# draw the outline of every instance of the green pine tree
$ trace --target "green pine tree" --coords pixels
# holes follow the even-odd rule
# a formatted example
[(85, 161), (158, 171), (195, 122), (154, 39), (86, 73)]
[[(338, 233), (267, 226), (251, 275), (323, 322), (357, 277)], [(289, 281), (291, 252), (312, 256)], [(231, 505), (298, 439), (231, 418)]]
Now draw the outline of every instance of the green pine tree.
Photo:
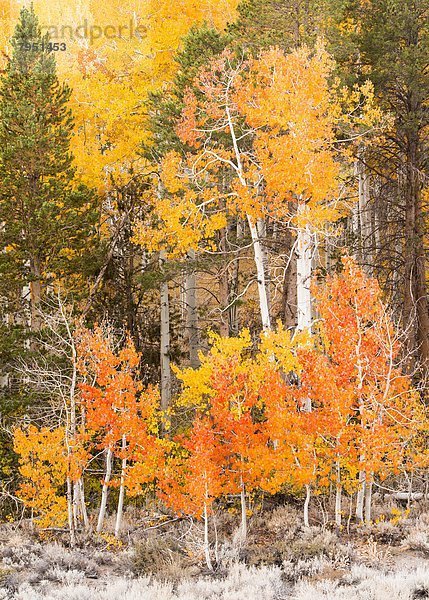
[[(0, 80), (0, 224), (0, 295), (5, 314), (19, 315), (22, 291), (27, 288), (31, 309), (31, 328), (36, 331), (40, 326), (37, 309), (49, 283), (54, 279), (61, 279), (81, 273), (85, 265), (85, 255), (92, 240), (96, 215), (94, 194), (84, 186), (76, 183), (70, 144), (73, 128), (73, 118), (68, 103), (71, 93), (70, 87), (58, 80), (54, 55), (49, 50), (48, 36), (42, 36), (32, 5), (30, 9), (23, 8), (12, 41), (13, 53)], [(66, 286), (72, 286), (80, 278), (70, 277)]]

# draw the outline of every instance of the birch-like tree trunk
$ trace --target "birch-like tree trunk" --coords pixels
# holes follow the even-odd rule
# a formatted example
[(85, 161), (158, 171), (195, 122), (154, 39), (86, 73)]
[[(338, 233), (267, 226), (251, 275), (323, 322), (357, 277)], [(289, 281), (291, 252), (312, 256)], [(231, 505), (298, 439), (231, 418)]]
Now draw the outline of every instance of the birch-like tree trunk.
[(267, 298), (267, 303), (270, 310), (270, 306), (271, 307), (270, 288), (269, 263), (269, 252), (266, 244), (267, 232), (267, 223), (265, 219), (259, 218), (256, 224), (261, 247), (262, 257), (264, 269), (265, 281), (266, 294)]
[(308, 484), (304, 487), (306, 488), (306, 496), (304, 504), (304, 525), (305, 527), (309, 527), (309, 507), (311, 496), (311, 488)]
[(209, 536), (208, 523), (208, 516), (207, 505), (205, 501), (204, 506), (204, 511), (203, 515), (204, 521), (204, 550), (206, 562), (207, 566), (209, 570), (213, 571), (213, 567), (210, 554)]
[(337, 466), (337, 479), (336, 484), (335, 507), (335, 521), (338, 528), (340, 528), (342, 524), (342, 489), (338, 464)]
[[(122, 458), (121, 469), (120, 484), (117, 511), (115, 526), (115, 537), (118, 538), (120, 534), (122, 522), (124, 500), (125, 496), (125, 473), (127, 465), (127, 460), (124, 454)], [(125, 455), (126, 445), (126, 437), (124, 434), (122, 437), (122, 451)]]
[(271, 329), (271, 325), (269, 305), (267, 290), (267, 284), (265, 270), (265, 266), (264, 253), (257, 228), (252, 217), (247, 214), (247, 218), (252, 240), (255, 264), (257, 273), (257, 279), (259, 300), (262, 324), (263, 329), (267, 331)]
[(285, 268), (283, 283), (283, 301), (282, 310), (284, 322), (287, 329), (295, 329), (297, 326), (297, 258), (295, 241), (290, 230), (288, 228), (286, 235), (285, 245), (290, 251), (287, 264)]
[[(161, 409), (165, 411), (169, 407), (171, 399), (171, 377), (170, 354), (170, 319), (168, 282), (162, 280), (160, 290), (160, 307), (161, 311), (160, 320), (160, 358), (161, 380)], [(164, 262), (164, 255), (162, 251), (160, 254), (160, 265), (162, 269)]]
[(368, 475), (366, 480), (365, 489), (365, 521), (368, 525), (371, 521), (372, 513), (372, 490), (373, 486), (372, 475)]
[[(258, 292), (262, 324), (263, 329), (266, 331), (271, 329), (270, 315), (265, 268), (264, 254), (257, 227), (253, 218), (249, 213), (246, 216), (251, 236), (255, 263), (257, 275)], [(231, 117), (230, 108), (228, 103), (225, 108), (236, 161), (235, 169), (241, 185), (245, 188), (247, 188), (246, 178), (244, 174), (241, 156), (233, 123)]]
[(74, 503), (76, 506), (76, 516), (77, 520), (82, 519), (85, 530), (89, 530), (89, 521), (87, 509), (85, 501), (84, 488), (83, 478), (81, 477), (74, 483)]
[(73, 512), (73, 486), (70, 477), (67, 477), (66, 484), (66, 491), (67, 507), (68, 521), (70, 541), (70, 546), (73, 548), (75, 545), (76, 541), (75, 526)]
[(363, 522), (364, 520), (364, 510), (365, 488), (365, 471), (360, 469), (359, 476), (359, 487), (357, 493), (356, 510), (355, 514), (358, 521)]
[(106, 512), (107, 503), (108, 495), (108, 485), (110, 481), (112, 469), (112, 451), (110, 447), (106, 451), (106, 462), (105, 475), (102, 488), (102, 492), (101, 501), (97, 524), (96, 530), (99, 534), (102, 530), (103, 524)]
[[(311, 295), (310, 291), (312, 272), (312, 237), (308, 225), (304, 226), (299, 225), (297, 233), (297, 330), (311, 329)], [(299, 202), (298, 207), (298, 215), (304, 211), (305, 207), (305, 203)]]
[(370, 200), (370, 183), (365, 163), (365, 151), (363, 146), (360, 146), (358, 153), (357, 167), (358, 173), (358, 184), (359, 196), (358, 200), (359, 214), (360, 240), (360, 258), (367, 266), (367, 270), (372, 274), (373, 260), (373, 231), (371, 211)]
[(240, 538), (242, 543), (246, 542), (247, 536), (247, 515), (246, 498), (246, 494), (245, 485), (243, 481), (241, 481), (241, 490), (240, 494), (241, 506), (241, 517)]

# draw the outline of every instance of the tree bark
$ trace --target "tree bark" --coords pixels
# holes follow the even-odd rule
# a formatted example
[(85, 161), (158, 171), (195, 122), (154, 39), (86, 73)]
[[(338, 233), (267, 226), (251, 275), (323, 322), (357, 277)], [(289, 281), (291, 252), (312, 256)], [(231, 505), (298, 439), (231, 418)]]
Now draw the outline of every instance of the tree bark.
[(370, 525), (372, 514), (371, 510), (372, 508), (372, 486), (373, 488), (372, 476), (368, 475), (366, 480), (365, 487), (365, 523)]
[(339, 462), (337, 462), (336, 467), (336, 483), (335, 506), (335, 521), (336, 525), (340, 530), (342, 523), (342, 494), (341, 475), (341, 471)]
[(257, 273), (257, 277), (259, 300), (262, 324), (263, 329), (266, 331), (271, 329), (271, 325), (267, 285), (265, 270), (265, 265), (264, 254), (260, 240), (257, 228), (251, 216), (247, 214), (247, 218), (251, 235), (253, 245), (254, 257)]
[(361, 470), (359, 473), (359, 487), (357, 492), (356, 509), (355, 515), (358, 521), (363, 522), (364, 520), (364, 509), (365, 487), (365, 471)]
[[(122, 522), (124, 500), (125, 496), (125, 473), (127, 464), (127, 460), (125, 456), (123, 456), (121, 466), (121, 470), (120, 483), (118, 503), (116, 520), (115, 525), (115, 537), (118, 538), (120, 534)], [(126, 437), (124, 434), (122, 437), (122, 452), (125, 453), (126, 447)]]
[(285, 326), (288, 329), (295, 329), (297, 326), (297, 256), (291, 232), (288, 228), (287, 232), (286, 245), (290, 253), (288, 263), (285, 269), (283, 284), (283, 303), (282, 310)]
[[(311, 330), (311, 296), (310, 291), (312, 271), (312, 238), (308, 226), (300, 227), (299, 225), (297, 235), (297, 329), (300, 330), (306, 329)], [(304, 210), (305, 204), (300, 202), (298, 206), (298, 215)]]
[(68, 519), (69, 532), (70, 540), (70, 546), (73, 548), (76, 542), (75, 527), (73, 512), (73, 494), (72, 483), (70, 477), (67, 477), (66, 486), (67, 505)]
[(213, 567), (210, 554), (209, 536), (208, 525), (208, 516), (207, 505), (208, 504), (204, 503), (204, 512), (203, 516), (204, 520), (204, 549), (206, 564), (209, 570), (213, 571)]
[(245, 485), (243, 481), (241, 483), (240, 501), (241, 499), (241, 518), (240, 537), (243, 544), (247, 540), (247, 517), (246, 496)]
[(106, 451), (106, 466), (105, 475), (102, 488), (102, 494), (97, 526), (96, 530), (99, 534), (102, 530), (103, 524), (106, 512), (108, 493), (108, 485), (111, 477), (112, 465), (112, 452), (110, 447)]
[(359, 213), (360, 239), (360, 259), (366, 264), (368, 273), (372, 273), (373, 261), (372, 252), (373, 248), (372, 235), (372, 229), (369, 180), (365, 163), (365, 148), (361, 146), (358, 152), (358, 159), (357, 163), (358, 173), (359, 201), (358, 199)]
[[(166, 411), (170, 405), (171, 399), (171, 377), (170, 354), (170, 324), (169, 295), (168, 282), (162, 280), (160, 290), (160, 303), (161, 307), (160, 324), (160, 357), (161, 379), (161, 410)], [(161, 269), (165, 261), (161, 252), (160, 259)]]
[(311, 495), (311, 489), (310, 485), (305, 485), (306, 491), (306, 496), (304, 504), (304, 525), (305, 527), (309, 527), (309, 506)]
[[(405, 235), (404, 258), (405, 269), (404, 276), (403, 328), (408, 332), (408, 350), (418, 356), (425, 374), (429, 373), (429, 311), (425, 246), (425, 227), (424, 216), (422, 208), (421, 185), (418, 167), (419, 163), (419, 143), (418, 134), (408, 136), (405, 187)], [(409, 360), (409, 371), (413, 372), (415, 368), (414, 360)]]

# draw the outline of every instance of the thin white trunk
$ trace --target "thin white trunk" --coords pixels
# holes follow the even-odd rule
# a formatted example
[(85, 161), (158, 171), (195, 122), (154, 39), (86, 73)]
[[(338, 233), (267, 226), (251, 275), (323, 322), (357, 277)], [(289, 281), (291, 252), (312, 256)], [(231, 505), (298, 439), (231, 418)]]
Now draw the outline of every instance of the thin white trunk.
[(108, 485), (110, 480), (112, 468), (112, 452), (110, 448), (108, 448), (106, 454), (106, 467), (105, 476), (102, 488), (102, 493), (101, 502), (97, 525), (96, 529), (97, 533), (101, 532), (106, 512), (108, 493)]
[(259, 218), (256, 223), (258, 235), (260, 241), (263, 260), (265, 279), (265, 285), (266, 291), (268, 308), (271, 306), (270, 292), (269, 271), (269, 252), (266, 244), (267, 232), (267, 224), (265, 219)]
[(372, 506), (372, 476), (368, 475), (365, 486), (365, 522), (370, 525), (372, 514), (371, 510)]
[(260, 240), (257, 228), (251, 216), (247, 214), (247, 218), (251, 235), (253, 245), (254, 257), (256, 267), (259, 299), (262, 324), (264, 330), (267, 331), (271, 329), (270, 313), (269, 308), (265, 270), (264, 261), (264, 254)]
[(335, 521), (338, 528), (340, 528), (342, 524), (342, 494), (341, 475), (341, 471), (339, 462), (337, 460), (336, 467), (336, 485), (335, 508)]
[[(271, 329), (268, 295), (267, 294), (267, 285), (264, 262), (264, 252), (260, 240), (257, 227), (255, 224), (251, 215), (246, 214), (253, 244), (254, 256), (257, 274), (259, 299), (262, 324), (264, 330), (266, 331)], [(234, 152), (236, 160), (236, 165), (235, 169), (241, 184), (244, 188), (248, 187), (244, 173), (241, 155), (228, 102), (225, 108)]]
[(246, 501), (246, 497), (245, 486), (243, 482), (241, 484), (241, 491), (240, 495), (241, 503), (241, 523), (240, 534), (241, 542), (244, 543), (247, 538), (247, 516)]
[(338, 528), (340, 528), (342, 524), (342, 486), (337, 484), (336, 488), (335, 505), (335, 522)]
[(85, 530), (89, 530), (89, 522), (86, 504), (85, 501), (84, 487), (83, 478), (81, 477), (77, 482), (79, 489), (80, 511), (83, 521)]
[(365, 471), (361, 470), (359, 473), (359, 487), (357, 492), (356, 509), (356, 519), (361, 522), (365, 521), (364, 520), (364, 509), (365, 487)]
[(68, 521), (70, 540), (70, 546), (73, 548), (75, 545), (76, 540), (75, 537), (75, 527), (73, 511), (73, 486), (70, 478), (67, 477), (66, 485), (67, 507), (68, 517)]
[[(118, 503), (116, 519), (115, 526), (115, 537), (119, 537), (121, 529), (123, 512), (123, 508), (125, 495), (125, 473), (127, 464), (127, 460), (125, 456), (123, 456), (121, 466), (121, 470), (120, 485)], [(126, 437), (127, 436), (123, 435), (122, 440), (122, 450), (125, 454), (126, 446)]]
[[(162, 280), (160, 290), (160, 302), (161, 306), (160, 327), (160, 356), (161, 378), (161, 409), (165, 411), (169, 407), (171, 399), (171, 377), (170, 354), (170, 324), (169, 295), (168, 282)], [(160, 259), (161, 268), (164, 261), (162, 252)]]
[(372, 228), (370, 204), (370, 195), (369, 180), (364, 160), (365, 158), (365, 152), (363, 146), (359, 149), (358, 160), (358, 167), (359, 199), (360, 236), (361, 237), (360, 244), (362, 252), (362, 257), (365, 262), (372, 265), (372, 252), (373, 248), (372, 239), (373, 228)]
[[(72, 458), (74, 441), (76, 441), (77, 422), (76, 405), (76, 392), (78, 372), (77, 365), (77, 352), (74, 337), (70, 325), (68, 317), (65, 311), (60, 292), (58, 291), (57, 299), (63, 322), (65, 326), (71, 351), (72, 373), (70, 382), (69, 397), (69, 406), (66, 402), (66, 417), (65, 440), (67, 449), (68, 461), (67, 492), (67, 503), (71, 545), (73, 546), (75, 542), (75, 533), (78, 523), (80, 507), (81, 507), (81, 492), (83, 489), (79, 484), (81, 477), (73, 483), (70, 477), (70, 466)], [(87, 516), (85, 506), (85, 515)]]
[[(300, 227), (299, 225), (297, 233), (297, 330), (311, 329), (311, 296), (310, 291), (312, 271), (312, 236), (308, 226)], [(306, 204), (300, 203), (298, 206), (298, 214), (304, 210)]]
[(217, 564), (219, 564), (219, 553), (218, 536), (216, 520), (214, 513), (213, 514), (213, 523), (215, 538), (214, 552), (216, 563)]
[(311, 489), (310, 485), (305, 485), (306, 491), (306, 496), (304, 504), (304, 525), (305, 527), (309, 527), (309, 506), (311, 495)]
[(80, 509), (80, 492), (77, 480), (76, 482), (73, 483), (73, 517), (74, 527), (77, 528), (79, 519)]
[(207, 505), (205, 502), (204, 505), (204, 548), (206, 563), (209, 570), (213, 571), (213, 567), (210, 554), (209, 538), (208, 523), (208, 518)]

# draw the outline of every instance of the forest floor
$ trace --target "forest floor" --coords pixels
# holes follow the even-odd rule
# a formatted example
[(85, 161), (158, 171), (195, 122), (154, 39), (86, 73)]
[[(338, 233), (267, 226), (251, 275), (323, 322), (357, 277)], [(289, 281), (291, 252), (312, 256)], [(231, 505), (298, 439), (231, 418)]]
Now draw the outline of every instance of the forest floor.
[(233, 535), (237, 517), (231, 513), (218, 519), (217, 530), (218, 538), (217, 567), (210, 573), (204, 563), (201, 524), (191, 520), (174, 520), (160, 515), (158, 520), (135, 510), (127, 512), (124, 540), (118, 544), (110, 533), (91, 538), (81, 536), (75, 549), (70, 549), (63, 534), (51, 531), (33, 533), (25, 525), (5, 524), (0, 527), (0, 600), (296, 600), (412, 600), (429, 598), (429, 506), (416, 503), (410, 512), (393, 505), (378, 507), (376, 519), (371, 526), (350, 526), (338, 533), (328, 525), (315, 525), (308, 529), (302, 528), (300, 512), (294, 506), (282, 506), (255, 514), (249, 521), (249, 534), (246, 546), (241, 546)]

